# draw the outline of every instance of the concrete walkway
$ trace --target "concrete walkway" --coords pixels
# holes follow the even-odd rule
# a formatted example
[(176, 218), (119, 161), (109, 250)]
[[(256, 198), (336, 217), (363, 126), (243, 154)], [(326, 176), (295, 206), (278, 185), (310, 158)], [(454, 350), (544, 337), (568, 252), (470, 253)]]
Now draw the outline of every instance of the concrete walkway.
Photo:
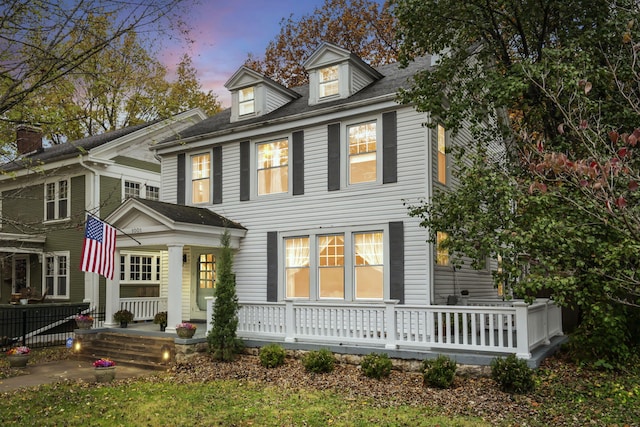
[[(50, 384), (70, 380), (88, 382), (95, 382), (94, 369), (91, 361), (69, 359), (59, 361), (29, 365), (25, 368), (19, 368), (22, 374), (10, 378), (0, 379), (0, 393), (7, 392), (23, 388), (33, 387), (43, 384)], [(151, 370), (133, 366), (118, 365), (116, 371), (116, 379), (144, 376), (150, 376), (158, 373), (158, 370)]]

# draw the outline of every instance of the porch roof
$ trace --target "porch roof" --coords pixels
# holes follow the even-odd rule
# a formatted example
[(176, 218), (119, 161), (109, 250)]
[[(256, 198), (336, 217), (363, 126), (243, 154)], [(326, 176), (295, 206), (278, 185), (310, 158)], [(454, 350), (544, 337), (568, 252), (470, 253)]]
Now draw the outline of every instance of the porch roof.
[(231, 236), (231, 246), (237, 248), (240, 240), (246, 233), (247, 229), (239, 223), (230, 220), (206, 208), (200, 208), (138, 198), (129, 198), (112, 213), (107, 217), (107, 221), (118, 229), (117, 247), (121, 248), (128, 247), (163, 248), (171, 245), (215, 247), (219, 246), (221, 237), (225, 229), (229, 231)]

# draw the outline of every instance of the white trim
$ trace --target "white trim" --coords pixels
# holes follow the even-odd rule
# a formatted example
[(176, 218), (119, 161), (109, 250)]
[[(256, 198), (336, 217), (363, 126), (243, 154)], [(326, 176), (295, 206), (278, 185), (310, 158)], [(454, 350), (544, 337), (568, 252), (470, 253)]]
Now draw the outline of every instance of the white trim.
[[(70, 299), (70, 251), (55, 251), (53, 252), (47, 252), (43, 255), (42, 266), (42, 291), (43, 293), (47, 286), (47, 277), (53, 277), (53, 282), (49, 291), (48, 296), (55, 299)], [(66, 280), (65, 286), (66, 290), (65, 294), (58, 294), (57, 291), (58, 279), (63, 276)], [(54, 258), (54, 274), (51, 276), (48, 275), (47, 266), (47, 258), (51, 257)], [(66, 257), (66, 274), (60, 274), (59, 272), (59, 257)]]
[[(43, 187), (43, 201), (44, 205), (43, 218), (43, 223), (47, 224), (52, 223), (66, 221), (70, 221), (71, 196), (72, 192), (70, 176), (69, 177), (56, 180), (45, 180)], [(67, 186), (66, 191), (67, 195), (66, 200), (66, 216), (61, 216), (59, 211), (60, 199), (60, 183), (65, 181)], [(47, 206), (48, 205), (47, 194), (48, 186), (52, 184), (55, 186), (53, 204), (54, 202), (54, 214), (52, 219), (47, 218), (48, 211)]]

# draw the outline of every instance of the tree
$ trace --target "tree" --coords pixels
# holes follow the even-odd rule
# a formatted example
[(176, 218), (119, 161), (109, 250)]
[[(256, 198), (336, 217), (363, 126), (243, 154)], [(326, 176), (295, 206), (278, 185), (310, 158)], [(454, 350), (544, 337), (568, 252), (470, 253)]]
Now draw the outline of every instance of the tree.
[[(610, 365), (628, 362), (640, 340), (638, 327), (640, 294), (635, 273), (639, 264), (631, 254), (637, 253), (640, 242), (635, 220), (637, 169), (633, 152), (638, 116), (637, 102), (638, 74), (635, 38), (640, 6), (636, 0), (605, 2), (588, 0), (532, 2), (506, 1), (470, 2), (395, 0), (402, 61), (427, 53), (439, 54), (438, 66), (417, 76), (414, 87), (402, 94), (403, 102), (414, 102), (420, 110), (427, 111), (454, 132), (467, 123), (474, 129), (475, 143), (459, 152), (457, 166), (461, 185), (446, 194), (437, 194), (431, 203), (411, 205), (411, 214), (420, 216), (433, 235), (436, 230), (449, 232), (448, 248), (458, 255), (484, 252), (503, 256), (502, 273), (495, 277), (500, 281), (509, 280), (518, 296), (531, 295), (548, 288), (560, 304), (581, 308), (583, 322), (575, 340), (583, 356), (604, 360)], [(506, 147), (499, 161), (488, 160), (491, 139), (502, 138)], [(440, 25), (424, 26), (423, 22), (436, 22)]]
[[(185, 0), (144, 0), (133, 3), (113, 0), (80, 0), (73, 2), (38, 2), (17, 0), (3, 4), (0, 8), (2, 17), (0, 23), (0, 115), (22, 103), (43, 87), (53, 84), (63, 77), (75, 72), (90, 59), (109, 46), (112, 42), (133, 31), (149, 31), (163, 27), (171, 27), (172, 19)], [(93, 31), (103, 19), (107, 19), (114, 24), (108, 33), (96, 35)], [(81, 43), (88, 39), (93, 39), (92, 43)]]
[(302, 65), (305, 59), (323, 42), (330, 42), (348, 50), (374, 66), (395, 62), (397, 58), (397, 50), (394, 30), (395, 20), (389, 12), (388, 2), (382, 6), (370, 0), (325, 0), (323, 6), (315, 9), (311, 14), (295, 20), (292, 15), (287, 19), (282, 19), (280, 33), (275, 40), (269, 42), (263, 60), (250, 55), (245, 65), (271, 78), (288, 87), (300, 86), (308, 81), (308, 77)]
[(214, 293), (215, 299), (212, 318), (212, 328), (209, 332), (207, 338), (209, 347), (214, 359), (224, 361), (231, 361), (239, 351), (243, 348), (243, 344), (236, 334), (238, 323), (237, 315), (239, 306), (236, 290), (235, 275), (233, 271), (233, 256), (230, 244), (230, 233), (226, 229), (221, 239), (222, 248), (217, 264), (217, 279)]

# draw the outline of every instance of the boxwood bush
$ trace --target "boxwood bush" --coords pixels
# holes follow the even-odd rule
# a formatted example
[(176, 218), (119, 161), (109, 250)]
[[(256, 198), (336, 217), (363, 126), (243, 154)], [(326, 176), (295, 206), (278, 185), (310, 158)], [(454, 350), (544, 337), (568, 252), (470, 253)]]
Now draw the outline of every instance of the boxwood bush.
[(259, 358), (261, 365), (267, 368), (274, 368), (283, 365), (285, 362), (286, 353), (285, 349), (280, 346), (276, 344), (268, 344), (260, 349), (259, 354)]
[(302, 363), (304, 367), (308, 372), (319, 373), (325, 373), (334, 371), (335, 360), (333, 354), (327, 349), (321, 349), (308, 352), (302, 359)]
[(435, 359), (424, 360), (422, 365), (423, 379), (424, 384), (426, 385), (443, 389), (451, 387), (454, 380), (457, 367), (455, 361), (444, 355), (440, 355)]
[(380, 354), (372, 353), (363, 357), (360, 364), (362, 372), (365, 376), (372, 378), (380, 379), (384, 377), (388, 377), (390, 375), (392, 367), (392, 363), (387, 354)]
[(535, 387), (535, 383), (533, 377), (533, 370), (528, 367), (526, 361), (522, 359), (518, 359), (513, 353), (505, 358), (496, 358), (491, 363), (491, 373), (492, 377), (498, 384), (502, 391), (513, 393), (526, 393), (532, 391)]

